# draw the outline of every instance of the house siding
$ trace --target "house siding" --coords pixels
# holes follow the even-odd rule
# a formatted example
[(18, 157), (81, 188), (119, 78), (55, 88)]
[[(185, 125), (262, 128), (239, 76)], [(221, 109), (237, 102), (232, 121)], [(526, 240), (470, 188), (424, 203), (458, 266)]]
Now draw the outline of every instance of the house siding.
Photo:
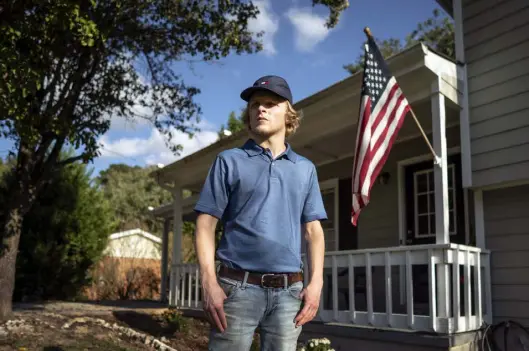
[(529, 199), (529, 185), (487, 191), (483, 192), (483, 198), (486, 248), (491, 250), (491, 267), (492, 301), (494, 322), (506, 320), (515, 320), (529, 327)]
[[(421, 137), (395, 144), (381, 172), (387, 172), (391, 175), (387, 184), (376, 184), (372, 187), (370, 204), (362, 210), (357, 228), (352, 225), (350, 220), (351, 192), (351, 177), (353, 157), (344, 159), (318, 167), (318, 177), (320, 181), (336, 178), (340, 179), (339, 194), (339, 202), (341, 207), (339, 221), (339, 250), (392, 247), (401, 245), (399, 238), (399, 215), (398, 208), (399, 204), (398, 191), (399, 184), (398, 173), (398, 162), (430, 153), (428, 146)], [(374, 312), (385, 312), (385, 272), (384, 267), (374, 267), (372, 273)], [(448, 148), (460, 146), (460, 134), (459, 125), (446, 130), (447, 144)], [(405, 313), (405, 305), (400, 304), (400, 295), (399, 284), (394, 283), (393, 288), (393, 308), (395, 313)], [(360, 310), (366, 310), (366, 303), (365, 296), (358, 296), (355, 307)], [(398, 267), (394, 266), (392, 270), (392, 282), (398, 282), (400, 278)], [(343, 296), (339, 295), (339, 309), (348, 309)], [(331, 290), (324, 293), (325, 308), (331, 308), (328, 294)], [(347, 279), (342, 278), (338, 283), (339, 287), (343, 288), (347, 287)], [(365, 270), (359, 270), (355, 273), (365, 274)]]
[(161, 259), (160, 244), (155, 243), (151, 240), (146, 238), (141, 235), (132, 235), (110, 240), (105, 251), (105, 255), (117, 258), (146, 259), (154, 259), (158, 260)]
[[(355, 233), (357, 240), (357, 245), (353, 245), (348, 241), (346, 245), (342, 236), (352, 233), (353, 226), (350, 221), (351, 187), (347, 188), (340, 186), (340, 194), (341, 204), (348, 203), (347, 210), (340, 211), (340, 250), (344, 250), (352, 247), (360, 249), (399, 246), (398, 191), (398, 162), (407, 159), (426, 154), (430, 152), (425, 142), (421, 137), (407, 141), (395, 144), (381, 172), (388, 172), (390, 176), (388, 184), (376, 184), (372, 187), (370, 204), (362, 210), (359, 218), (358, 229)], [(320, 181), (336, 178), (350, 182), (353, 161), (352, 157), (318, 167), (318, 176)], [(455, 126), (446, 130), (448, 148), (460, 146), (459, 126)]]
[(472, 158), (472, 186), (479, 187), (529, 178), (529, 4), (526, 0), (468, 0), (463, 2), (463, 27), (468, 80), (471, 150)]

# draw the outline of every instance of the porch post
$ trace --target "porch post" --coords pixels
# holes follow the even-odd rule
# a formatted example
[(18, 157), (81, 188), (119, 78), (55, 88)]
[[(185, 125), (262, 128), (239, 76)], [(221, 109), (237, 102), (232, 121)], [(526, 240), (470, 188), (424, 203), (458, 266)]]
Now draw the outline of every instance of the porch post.
[[(432, 95), (431, 100), (432, 116), (433, 146), (439, 161), (434, 167), (435, 199), (436, 244), (447, 244), (450, 242), (449, 231), (448, 176), (447, 169), (447, 153), (446, 130), (445, 97), (441, 94), (440, 87), (440, 77), (432, 84)], [(437, 315), (442, 318), (449, 318), (451, 310), (450, 293), (449, 265), (445, 263), (438, 263), (436, 276), (430, 279), (436, 279), (437, 294)], [(448, 325), (442, 325), (440, 332), (446, 332), (450, 329)]]
[(170, 304), (174, 306), (177, 302), (179, 296), (180, 280), (180, 272), (176, 270), (175, 265), (181, 263), (182, 257), (182, 194), (180, 186), (176, 185), (173, 190), (173, 238), (172, 249), (171, 272), (171, 289)]
[(162, 248), (161, 271), (161, 285), (160, 302), (167, 302), (167, 287), (168, 265), (168, 239), (170, 220), (169, 218), (165, 218), (164, 221), (162, 241)]

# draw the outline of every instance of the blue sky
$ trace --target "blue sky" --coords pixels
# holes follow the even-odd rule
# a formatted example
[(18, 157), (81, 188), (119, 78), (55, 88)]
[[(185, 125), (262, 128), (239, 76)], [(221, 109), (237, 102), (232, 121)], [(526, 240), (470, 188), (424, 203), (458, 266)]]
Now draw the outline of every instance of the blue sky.
[[(264, 50), (258, 54), (238, 56), (233, 55), (223, 59), (218, 63), (195, 63), (192, 68), (187, 64), (179, 64), (184, 81), (201, 89), (201, 93), (196, 99), (203, 109), (201, 132), (192, 140), (181, 134), (175, 136), (174, 141), (183, 144), (184, 150), (180, 156), (173, 155), (165, 146), (162, 138), (150, 125), (140, 124), (132, 125), (119, 121), (113, 121), (111, 130), (100, 139), (103, 144), (102, 155), (94, 161), (95, 174), (114, 163), (124, 163), (132, 165), (167, 164), (210, 144), (217, 139), (216, 131), (227, 119), (231, 110), (238, 111), (244, 106), (239, 96), (240, 91), (250, 85), (260, 76), (274, 74), (285, 77), (289, 83), (296, 102), (311, 95), (349, 76), (342, 66), (355, 60), (361, 52), (361, 44), (365, 40), (364, 27), (369, 25), (374, 36), (381, 39), (392, 37), (403, 38), (415, 28), (417, 23), (428, 18), (437, 4), (434, 0), (350, 0), (350, 7), (342, 14), (339, 25), (330, 31), (323, 26), (328, 14), (327, 8), (321, 6), (311, 7), (312, 0), (260, 0), (254, 2), (262, 10), (258, 18), (250, 23), (250, 28), (255, 31), (266, 31), (263, 40)], [(4, 140), (0, 140), (0, 156), (4, 156), (10, 144)]]

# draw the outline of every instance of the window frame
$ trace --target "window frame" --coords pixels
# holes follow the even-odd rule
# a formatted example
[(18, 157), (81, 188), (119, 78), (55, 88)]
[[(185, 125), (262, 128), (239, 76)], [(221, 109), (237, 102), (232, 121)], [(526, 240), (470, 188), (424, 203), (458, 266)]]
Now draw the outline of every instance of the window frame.
[(334, 239), (335, 243), (334, 247), (332, 251), (339, 251), (339, 180), (340, 179), (336, 178), (331, 179), (319, 182), (320, 191), (323, 195), (323, 191), (328, 190), (332, 190), (334, 194), (334, 203), (333, 201), (334, 209), (334, 218), (332, 218), (334, 226)]
[[(431, 238), (436, 236), (435, 232), (435, 228), (430, 228), (431, 222), (429, 218), (429, 234), (421, 234), (419, 228), (419, 220), (418, 205), (419, 201), (418, 199), (420, 195), (427, 195), (434, 194), (434, 202), (435, 200), (435, 188), (430, 189), (429, 178), (429, 174), (434, 172), (434, 167), (426, 169), (424, 169), (413, 173), (413, 184), (414, 218), (414, 225), (415, 229), (414, 234), (416, 239), (427, 238)], [(457, 193), (455, 184), (457, 184), (455, 165), (453, 163), (447, 165), (448, 180), (448, 184), (452, 183), (452, 187), (449, 186), (448, 191), (452, 193), (452, 200), (453, 208), (449, 210), (449, 217), (451, 212), (453, 212), (453, 230), (448, 233), (455, 236), (458, 232), (457, 219), (458, 204), (456, 200)], [(427, 174), (426, 178), (427, 180), (427, 187), (426, 192), (419, 193), (418, 186), (417, 175)], [(429, 200), (428, 198), (428, 213), (425, 215), (429, 217), (433, 215), (435, 226), (435, 210), (431, 212)]]

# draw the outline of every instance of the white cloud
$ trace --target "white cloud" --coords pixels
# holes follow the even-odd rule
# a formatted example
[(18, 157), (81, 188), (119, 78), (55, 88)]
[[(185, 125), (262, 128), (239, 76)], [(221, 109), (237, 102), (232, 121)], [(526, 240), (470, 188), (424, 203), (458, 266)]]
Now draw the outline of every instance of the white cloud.
[(304, 52), (310, 52), (329, 35), (329, 29), (325, 27), (326, 18), (322, 15), (318, 15), (312, 12), (310, 8), (295, 8), (295, 7), (288, 10), (286, 16), (290, 21), (294, 27), (295, 31), (295, 45), (297, 50)]
[(259, 8), (259, 13), (256, 18), (248, 21), (248, 28), (251, 32), (256, 33), (263, 31), (263, 35), (260, 39), (263, 44), (263, 53), (270, 56), (275, 55), (277, 52), (274, 43), (274, 38), (279, 28), (279, 19), (272, 10), (270, 4), (270, 0), (257, 0), (252, 3)]
[(171, 140), (171, 144), (179, 144), (183, 146), (182, 152), (177, 156), (165, 145), (165, 136), (160, 133), (156, 128), (152, 128), (150, 134), (147, 138), (133, 137), (127, 137), (114, 140), (110, 140), (106, 134), (98, 140), (102, 144), (100, 157), (105, 158), (128, 158), (137, 162), (149, 165), (160, 163), (164, 164), (168, 164), (197, 151), (218, 140), (217, 132), (213, 130), (209, 124), (205, 123), (200, 125), (202, 131), (197, 133), (192, 139), (186, 134), (175, 129), (172, 130), (173, 136)]

